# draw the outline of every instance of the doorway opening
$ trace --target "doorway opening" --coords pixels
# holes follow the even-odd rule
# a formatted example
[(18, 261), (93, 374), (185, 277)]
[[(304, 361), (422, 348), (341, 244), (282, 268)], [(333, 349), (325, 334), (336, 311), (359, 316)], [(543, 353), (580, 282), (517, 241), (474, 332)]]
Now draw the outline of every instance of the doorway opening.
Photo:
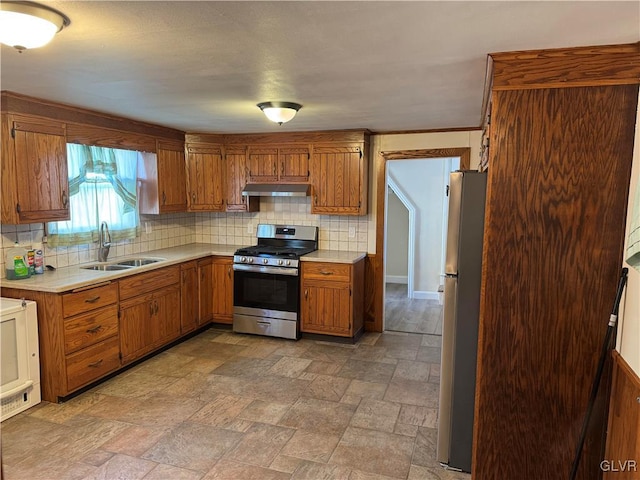
[(386, 180), (384, 200), (384, 315), (383, 320), (384, 330), (435, 335), (442, 335), (442, 321), (441, 288), (444, 269), (448, 207), (446, 192), (450, 172), (460, 169), (460, 157), (396, 159), (386, 162)]

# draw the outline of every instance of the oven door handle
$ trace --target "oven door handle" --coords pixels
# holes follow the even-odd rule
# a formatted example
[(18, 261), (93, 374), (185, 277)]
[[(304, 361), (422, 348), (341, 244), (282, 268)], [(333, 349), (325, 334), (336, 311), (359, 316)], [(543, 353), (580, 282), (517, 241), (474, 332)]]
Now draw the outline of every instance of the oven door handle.
[(281, 275), (296, 276), (300, 275), (298, 269), (294, 268), (279, 267), (261, 266), (253, 265), (233, 264), (233, 271), (242, 271), (260, 273)]

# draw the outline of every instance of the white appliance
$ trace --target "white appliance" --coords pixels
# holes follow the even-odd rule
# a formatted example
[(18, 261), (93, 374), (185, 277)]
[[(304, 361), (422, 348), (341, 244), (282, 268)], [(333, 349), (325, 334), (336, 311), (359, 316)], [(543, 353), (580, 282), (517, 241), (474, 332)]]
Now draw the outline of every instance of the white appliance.
[(1, 316), (0, 329), (0, 421), (3, 421), (41, 402), (39, 354), (36, 302), (0, 297), (0, 312)]

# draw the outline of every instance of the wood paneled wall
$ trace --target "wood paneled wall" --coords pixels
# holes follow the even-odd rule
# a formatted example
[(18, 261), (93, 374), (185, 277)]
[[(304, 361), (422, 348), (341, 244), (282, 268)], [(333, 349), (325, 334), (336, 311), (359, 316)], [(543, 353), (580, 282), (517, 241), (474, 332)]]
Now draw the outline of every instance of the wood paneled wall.
[(640, 476), (640, 419), (640, 378), (617, 352), (613, 351), (613, 378), (608, 428), (608, 435), (605, 462), (602, 466), (606, 471), (603, 477), (607, 480), (637, 480)]
[[(568, 477), (620, 273), (638, 91), (638, 85), (493, 91), (487, 207), (485, 226), (474, 441), (474, 480), (564, 479)], [(591, 428), (578, 479), (598, 479), (604, 422)]]

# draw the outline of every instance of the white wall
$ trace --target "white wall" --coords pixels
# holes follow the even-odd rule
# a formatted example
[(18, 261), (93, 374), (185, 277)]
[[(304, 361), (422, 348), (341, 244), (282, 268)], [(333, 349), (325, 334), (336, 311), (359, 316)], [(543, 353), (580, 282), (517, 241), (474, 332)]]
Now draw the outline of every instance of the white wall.
[(408, 199), (416, 208), (416, 222), (415, 255), (414, 290), (418, 292), (429, 292), (436, 296), (440, 282), (442, 250), (442, 220), (444, 203), (446, 199), (444, 187), (446, 159), (427, 159), (423, 160), (393, 160), (386, 163), (389, 172)]
[(408, 267), (409, 216), (408, 210), (394, 192), (389, 187), (387, 201), (387, 232), (386, 257), (386, 273), (388, 282), (397, 283), (407, 283)]
[(377, 203), (376, 180), (378, 175), (377, 166), (377, 160), (381, 152), (404, 150), (412, 150), (471, 147), (471, 169), (478, 169), (480, 158), (481, 130), (472, 131), (405, 134), (379, 135), (373, 135), (371, 139), (371, 162), (369, 172), (369, 211), (371, 212), (368, 216), (368, 253), (376, 253), (376, 240), (375, 236), (376, 226), (376, 215)]
[[(619, 323), (617, 349), (636, 374), (640, 376), (640, 273), (625, 262), (625, 266), (629, 267), (629, 273), (626, 294), (622, 302)], [(629, 196), (629, 206), (627, 216), (627, 233), (629, 230), (630, 221), (633, 213), (633, 201), (639, 193), (640, 183), (640, 128), (637, 120), (634, 150), (632, 175)], [(640, 118), (640, 107), (639, 109), (637, 118)]]

